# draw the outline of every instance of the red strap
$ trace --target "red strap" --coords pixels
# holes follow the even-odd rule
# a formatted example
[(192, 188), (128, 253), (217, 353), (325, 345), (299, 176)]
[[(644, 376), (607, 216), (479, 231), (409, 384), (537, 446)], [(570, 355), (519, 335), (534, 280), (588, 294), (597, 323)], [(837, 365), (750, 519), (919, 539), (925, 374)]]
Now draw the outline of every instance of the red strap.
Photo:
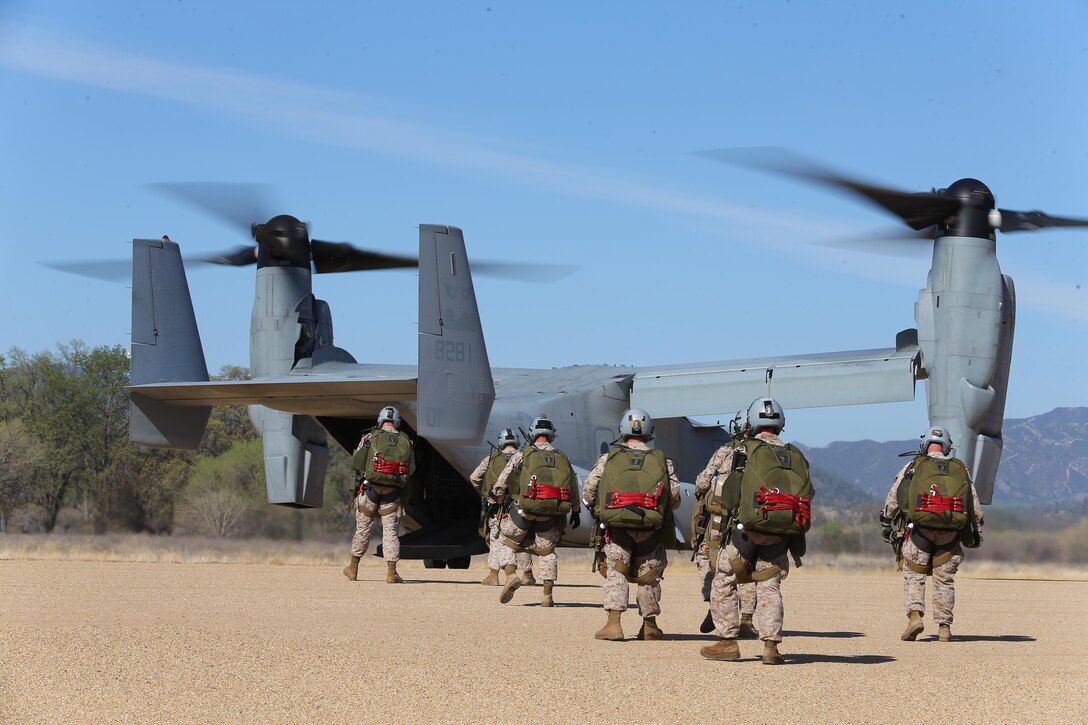
[(962, 497), (944, 496), (940, 496), (935, 484), (932, 485), (928, 494), (921, 494), (919, 498), (919, 505), (913, 510), (932, 513), (944, 513), (948, 512), (961, 513), (964, 511)]
[(385, 461), (380, 451), (373, 456), (373, 470), (378, 473), (389, 474), (397, 474), (402, 475), (407, 474), (407, 463), (401, 462)]
[(783, 493), (777, 488), (769, 490), (761, 485), (760, 492), (756, 494), (756, 503), (761, 505), (760, 512), (783, 510), (794, 510), (794, 521), (802, 527), (807, 525), (811, 518), (810, 499)]
[(619, 493), (613, 488), (610, 493), (605, 508), (612, 509), (633, 505), (648, 509), (656, 509), (663, 490), (663, 483), (659, 483), (653, 493)]
[(554, 499), (562, 501), (570, 501), (570, 493), (568, 488), (554, 486), (538, 483), (536, 475), (531, 475), (526, 491), (522, 494), (524, 498), (533, 499)]

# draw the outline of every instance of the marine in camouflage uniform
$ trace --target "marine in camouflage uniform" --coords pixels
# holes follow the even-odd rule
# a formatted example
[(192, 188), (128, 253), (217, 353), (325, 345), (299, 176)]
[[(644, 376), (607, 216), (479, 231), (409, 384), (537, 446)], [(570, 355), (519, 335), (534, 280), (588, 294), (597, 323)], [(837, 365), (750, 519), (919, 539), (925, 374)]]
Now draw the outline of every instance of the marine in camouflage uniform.
[[(383, 557), (387, 564), (387, 583), (403, 583), (402, 579), (397, 571), (397, 563), (400, 558), (399, 524), (401, 511), (400, 500), (402, 488), (375, 484), (363, 481), (357, 490), (353, 502), (356, 518), (356, 527), (351, 546), (351, 561), (343, 573), (352, 581), (357, 580), (358, 564), (368, 549), (374, 521), (380, 518), (382, 531)], [(354, 454), (366, 449), (373, 435), (372, 431), (363, 435)], [(381, 427), (385, 430), (395, 431), (399, 422), (399, 412), (397, 422), (383, 421)], [(414, 451), (408, 463), (408, 477), (415, 471)], [(358, 462), (352, 462), (361, 476), (365, 465)]]
[[(751, 572), (751, 578), (755, 581), (756, 603), (754, 610), (754, 625), (763, 644), (762, 664), (777, 665), (785, 663), (776, 646), (782, 641), (784, 610), (781, 583), (789, 574), (788, 545), (791, 537), (746, 530), (742, 533), (754, 547), (754, 562), (738, 550), (732, 541), (724, 542), (717, 558), (710, 596), (710, 613), (719, 643), (701, 648), (700, 653), (708, 659), (729, 660), (740, 659), (739, 647), (736, 642), (741, 633), (741, 615), (737, 576), (731, 560), (735, 560)], [(754, 438), (776, 447), (786, 446), (776, 433), (784, 427), (784, 412), (772, 398), (759, 398), (748, 409), (748, 427)], [(737, 447), (725, 445), (713, 454), (707, 466), (697, 479), (697, 487), (701, 478), (704, 492), (709, 491), (711, 475), (728, 476), (732, 469)], [(777, 574), (760, 574), (775, 567), (779, 568)]]
[[(913, 642), (924, 628), (926, 570), (931, 570), (933, 579), (933, 618), (938, 627), (938, 640), (951, 642), (951, 629), (955, 600), (954, 577), (965, 556), (960, 541), (961, 531), (914, 526), (913, 530), (933, 544), (935, 551), (931, 554), (921, 550), (909, 534), (903, 541), (900, 553), (904, 585), (904, 606), (908, 619), (908, 625), (900, 639)], [(897, 496), (913, 463), (911, 460), (900, 469), (887, 496), (884, 509), (885, 520), (891, 521), (900, 511)], [(968, 515), (979, 533), (974, 545), (981, 543), (981, 531), (983, 524), (983, 514), (973, 482), (965, 466), (970, 492)], [(953, 457), (944, 453), (940, 443), (929, 444), (926, 455), (936, 459), (947, 460)], [(930, 567), (931, 561), (936, 562), (945, 551), (952, 555), (944, 562)]]
[[(538, 552), (539, 570), (543, 584), (543, 594), (541, 606), (550, 607), (554, 605), (553, 589), (557, 576), (557, 557), (554, 550), (564, 532), (564, 516), (538, 516), (521, 512), (517, 501), (511, 501), (500, 522), (499, 531), (506, 545), (501, 560), (507, 578), (500, 596), (500, 603), (508, 603), (522, 583), (521, 579), (515, 576), (515, 553), (517, 549), (530, 548), (525, 540), (531, 535), (531, 548)], [(519, 450), (511, 458), (493, 486), (492, 491), (497, 500), (506, 500), (509, 477), (519, 471), (524, 458), (524, 450)], [(577, 473), (570, 467), (569, 500), (571, 506), (570, 519), (572, 528), (578, 528), (580, 521), (579, 483)], [(538, 418), (530, 434), (533, 438), (533, 446), (542, 451), (557, 451), (546, 435), (536, 434)]]
[[(705, 469), (697, 475), (695, 485), (695, 516), (697, 517), (711, 486), (711, 478), (718, 474), (721, 466), (726, 466), (726, 473), (721, 475), (728, 475), (728, 467), (732, 465), (732, 456), (726, 457), (726, 451), (735, 449), (736, 441), (730, 441), (715, 451)], [(739, 639), (755, 639), (759, 636), (754, 625), (754, 616), (757, 598), (755, 582), (738, 584), (740, 622)], [(694, 560), (701, 582), (701, 591), (704, 603), (710, 601), (712, 582), (715, 570), (710, 561), (708, 545), (705, 536), (694, 554)], [(711, 633), (715, 628), (712, 612), (708, 610), (700, 629), (701, 633)]]
[[(480, 584), (487, 585), (499, 585), (498, 573), (505, 570), (505, 565), (516, 565), (516, 569), (521, 571), (520, 577), (523, 585), (535, 584), (532, 569), (532, 555), (528, 552), (514, 552), (502, 542), (499, 529), (502, 514), (501, 506), (504, 502), (494, 499), (491, 491), (494, 481), (486, 482), (486, 475), (493, 461), (494, 453), (483, 458), (477, 467), (470, 475), (469, 480), (482, 499), (486, 501), (490, 498), (494, 513), (486, 516), (485, 524), (487, 533), (486, 539), (489, 547), (487, 560), (489, 573)], [(507, 442), (502, 448), (502, 455), (508, 453), (512, 456), (517, 450), (517, 444)]]
[[(606, 571), (603, 587), (603, 608), (609, 615), (609, 622), (594, 636), (599, 639), (622, 640), (624, 636), (620, 624), (620, 614), (629, 607), (629, 575), (634, 579), (644, 580), (652, 576), (652, 581), (637, 581), (636, 602), (644, 622), (636, 638), (643, 640), (659, 640), (664, 634), (657, 625), (656, 616), (660, 614), (661, 580), (667, 561), (662, 530), (616, 529), (609, 528), (608, 533), (609, 538), (603, 549)], [(597, 503), (599, 485), (609, 458), (609, 452), (600, 457), (588, 476), (583, 488), (583, 501), (590, 511)], [(669, 484), (670, 503), (674, 511), (680, 504), (680, 485), (671, 459), (666, 459)], [(650, 444), (638, 437), (626, 436), (623, 445), (634, 450), (651, 450)], [(627, 569), (628, 575), (617, 570), (617, 566)]]

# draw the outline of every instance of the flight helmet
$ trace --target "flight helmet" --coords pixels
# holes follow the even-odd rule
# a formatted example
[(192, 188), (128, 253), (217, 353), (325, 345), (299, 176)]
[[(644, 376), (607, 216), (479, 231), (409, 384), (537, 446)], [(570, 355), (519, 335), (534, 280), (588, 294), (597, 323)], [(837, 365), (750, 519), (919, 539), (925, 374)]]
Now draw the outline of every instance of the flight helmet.
[(552, 442), (557, 437), (557, 433), (554, 424), (546, 415), (542, 413), (533, 421), (529, 432), (530, 436), (533, 440), (542, 435), (547, 437), (548, 442)]
[(738, 437), (744, 434), (747, 429), (747, 411), (742, 409), (736, 413), (734, 417), (726, 424), (727, 431), (731, 437)]
[(755, 399), (747, 410), (746, 422), (753, 434), (762, 429), (769, 429), (777, 434), (783, 430), (785, 422), (783, 409), (777, 401), (770, 397), (763, 397)]
[(497, 437), (497, 446), (500, 451), (510, 444), (516, 446), (519, 444), (516, 436), (512, 429), (504, 427)]
[(939, 443), (942, 447), (942, 451), (944, 455), (951, 455), (952, 447), (952, 440), (949, 434), (943, 427), (938, 426), (934, 426), (927, 429), (920, 437), (920, 453), (927, 453), (930, 443)]
[(395, 428), (399, 428), (401, 421), (401, 417), (397, 409), (392, 406), (387, 406), (382, 409), (377, 418), (377, 424), (380, 428), (385, 422), (392, 422)]
[(624, 412), (620, 419), (619, 430), (621, 438), (632, 437), (639, 437), (646, 441), (653, 439), (654, 422), (647, 412), (640, 408), (631, 408)]

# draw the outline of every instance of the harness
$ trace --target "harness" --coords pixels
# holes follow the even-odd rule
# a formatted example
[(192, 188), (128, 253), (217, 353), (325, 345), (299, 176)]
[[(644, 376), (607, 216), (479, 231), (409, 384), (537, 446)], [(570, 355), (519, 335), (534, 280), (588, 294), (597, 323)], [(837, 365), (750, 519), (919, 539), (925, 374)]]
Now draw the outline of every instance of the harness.
[(521, 495), (525, 498), (536, 500), (547, 499), (552, 499), (566, 502), (570, 502), (570, 495), (569, 488), (550, 485), (538, 482), (535, 474), (530, 476), (525, 492)]
[(761, 484), (760, 489), (755, 497), (755, 501), (759, 506), (759, 510), (761, 514), (772, 511), (790, 510), (794, 512), (793, 520), (801, 527), (807, 528), (811, 519), (811, 499), (784, 493), (777, 487), (769, 490)]
[(376, 452), (372, 459), (372, 471), (379, 473), (402, 475), (407, 474), (408, 470), (407, 462), (386, 461), (381, 452)]
[(657, 508), (659, 499), (662, 494), (664, 487), (664, 483), (658, 483), (656, 489), (650, 493), (639, 493), (635, 492), (623, 493), (618, 493), (614, 487), (606, 498), (605, 509), (615, 509), (630, 506), (635, 506), (643, 508), (652, 509)]
[(944, 513), (949, 512), (960, 513), (964, 512), (963, 501), (962, 497), (956, 496), (941, 496), (935, 484), (930, 486), (929, 493), (924, 493), (919, 496), (919, 505), (914, 508), (915, 511), (931, 513)]

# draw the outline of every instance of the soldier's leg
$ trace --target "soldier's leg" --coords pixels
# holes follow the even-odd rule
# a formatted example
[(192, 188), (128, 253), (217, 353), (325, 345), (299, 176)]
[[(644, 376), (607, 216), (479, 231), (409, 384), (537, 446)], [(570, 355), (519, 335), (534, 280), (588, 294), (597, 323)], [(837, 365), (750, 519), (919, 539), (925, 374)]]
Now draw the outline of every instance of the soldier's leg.
[(372, 516), (367, 516), (364, 510), (368, 513), (374, 513), (377, 509), (377, 505), (364, 495), (356, 498), (356, 529), (352, 541), (352, 556), (362, 557), (367, 551), (374, 520)]
[[(560, 529), (558, 525), (553, 524), (542, 528), (536, 527), (534, 548), (541, 550), (558, 544), (560, 537)], [(544, 583), (557, 581), (557, 558), (554, 548), (550, 554), (538, 558), (540, 575)]]
[(714, 575), (714, 571), (710, 564), (706, 543), (704, 542), (698, 548), (695, 553), (694, 561), (701, 581), (701, 590), (703, 601), (709, 602), (710, 598), (711, 583)]
[(629, 567), (631, 563), (630, 551), (613, 542), (605, 543), (603, 551), (606, 562), (606, 574), (603, 586), (603, 606), (606, 611), (625, 612), (629, 605), (629, 588), (627, 576), (617, 571), (616, 566)]
[(516, 566), (525, 585), (535, 585), (536, 581), (532, 571), (533, 563), (533, 556), (528, 552), (519, 552), (516, 556)]
[(501, 555), (501, 550), (504, 549), (510, 550), (502, 543), (499, 533), (499, 516), (493, 516), (488, 519), (488, 540), (489, 550), (487, 560), (488, 568), (496, 572), (502, 568)]
[(959, 566), (963, 560), (963, 552), (958, 543), (954, 550), (954, 554), (950, 560), (939, 566), (933, 568), (933, 581), (934, 585), (933, 598), (933, 611), (934, 621), (939, 625), (951, 625), (953, 621), (953, 612), (955, 601), (954, 578)]
[(757, 600), (755, 583), (738, 584), (738, 589), (740, 605), (740, 639), (758, 639), (759, 635), (754, 623), (754, 614)]
[[(659, 574), (650, 584), (638, 585), (636, 595), (636, 600), (640, 614), (645, 619), (656, 617), (661, 611), (660, 607), (661, 589), (661, 575)], [(636, 577), (642, 577), (659, 568), (663, 571), (667, 563), (666, 553), (663, 546), (659, 546), (645, 557), (636, 557), (633, 564), (635, 568), (634, 573)]]
[(906, 563), (910, 562), (922, 567), (928, 566), (929, 560), (929, 555), (919, 550), (908, 537), (903, 544), (901, 552), (904, 561), (902, 568), (904, 583), (904, 607), (907, 615), (914, 611), (924, 614), (925, 608), (925, 588), (926, 574), (913, 571)]
[(397, 562), (400, 558), (400, 544), (399, 533), (400, 509), (399, 506), (394, 511), (381, 517), (383, 552), (383, 558), (388, 562)]
[(784, 553), (769, 560), (757, 559), (754, 574), (775, 566), (781, 570), (777, 575), (756, 583), (756, 601), (754, 620), (761, 639), (766, 642), (781, 643), (784, 615), (784, 607), (781, 589), (781, 582), (788, 575), (789, 563), (786, 553)]
[(500, 595), (500, 603), (508, 603), (512, 600), (514, 593), (522, 584), (521, 579), (516, 573), (515, 560), (516, 562), (515, 550), (510, 542), (520, 547), (526, 538), (529, 530), (519, 527), (513, 520), (509, 514), (503, 516), (499, 524), (500, 536), (503, 543), (500, 559), (506, 578), (503, 589)]
[(717, 636), (722, 639), (732, 640), (737, 638), (739, 630), (739, 607), (736, 576), (730, 563), (730, 558), (740, 555), (731, 544), (726, 548), (722, 549), (718, 557), (716, 569), (712, 580), (710, 598), (710, 609)]

